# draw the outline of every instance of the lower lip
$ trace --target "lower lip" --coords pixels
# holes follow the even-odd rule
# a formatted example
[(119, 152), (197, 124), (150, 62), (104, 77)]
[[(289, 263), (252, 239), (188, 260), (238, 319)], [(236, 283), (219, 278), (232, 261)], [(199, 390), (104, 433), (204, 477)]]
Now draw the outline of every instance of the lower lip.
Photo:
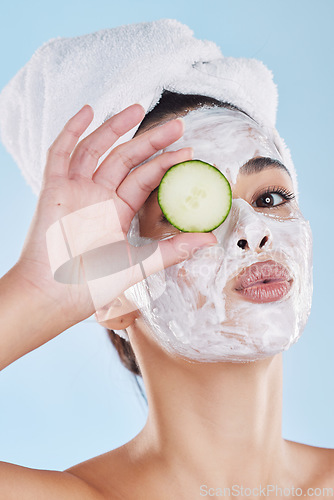
[(266, 303), (278, 301), (282, 299), (289, 291), (291, 287), (291, 282), (289, 281), (273, 280), (267, 283), (258, 283), (243, 289), (236, 291), (242, 295), (244, 299), (254, 303)]

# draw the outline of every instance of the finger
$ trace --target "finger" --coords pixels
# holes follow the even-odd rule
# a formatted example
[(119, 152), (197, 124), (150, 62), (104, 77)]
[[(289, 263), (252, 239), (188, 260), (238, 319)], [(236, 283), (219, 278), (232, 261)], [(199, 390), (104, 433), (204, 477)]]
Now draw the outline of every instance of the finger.
[(183, 119), (179, 118), (149, 130), (137, 137), (115, 148), (101, 164), (94, 174), (93, 179), (95, 183), (99, 183), (111, 189), (117, 189), (120, 184), (129, 173), (130, 170), (152, 156), (154, 154), (168, 146), (177, 140), (182, 136), (184, 129)]
[[(200, 248), (212, 246), (217, 244), (217, 240), (215, 236), (211, 233), (182, 233), (164, 241), (160, 241), (158, 245), (162, 258), (164, 268), (168, 267), (188, 259), (194, 255), (195, 251), (200, 249)], [(147, 272), (152, 273), (156, 272), (152, 264), (152, 269), (149, 267)]]
[(79, 144), (75, 149), (72, 156), (69, 171), (69, 177), (73, 178), (77, 176), (91, 179), (100, 157), (123, 135), (141, 122), (145, 115), (145, 109), (139, 104), (134, 104), (109, 119), (82, 141)]
[[(194, 256), (195, 252), (202, 248), (209, 247), (217, 244), (217, 238), (211, 233), (182, 233), (164, 241), (155, 242), (141, 247), (133, 247), (132, 252), (132, 257), (131, 262), (132, 266), (139, 263), (141, 268), (145, 273), (145, 277), (190, 258)], [(141, 279), (138, 278), (139, 271), (137, 268), (137, 273), (132, 273), (130, 286)]]
[[(107, 248), (103, 246), (98, 254), (83, 256), (84, 272), (94, 305), (96, 311), (108, 304), (130, 287), (150, 275), (193, 256), (196, 251), (205, 246), (217, 244), (217, 240), (212, 233), (201, 234), (197, 233), (189, 233), (176, 236), (169, 240), (157, 242), (139, 247), (129, 247), (125, 244), (121, 245), (116, 250), (115, 243)], [(121, 244), (125, 241), (117, 241)], [(117, 273), (117, 279), (114, 278)], [(135, 306), (132, 311), (136, 310)]]
[(63, 176), (67, 175), (70, 161), (70, 157), (80, 137), (92, 121), (94, 114), (93, 110), (89, 105), (85, 105), (81, 110), (68, 121), (61, 132), (48, 150), (48, 154), (47, 161), (44, 173), (44, 179), (52, 175)]
[(191, 160), (193, 156), (193, 152), (192, 148), (184, 148), (177, 151), (164, 153), (130, 173), (120, 185), (116, 192), (118, 198), (124, 202), (124, 207), (117, 204), (117, 208), (121, 222), (130, 221), (146, 200), (150, 194), (160, 183), (163, 176), (170, 167), (184, 161)]

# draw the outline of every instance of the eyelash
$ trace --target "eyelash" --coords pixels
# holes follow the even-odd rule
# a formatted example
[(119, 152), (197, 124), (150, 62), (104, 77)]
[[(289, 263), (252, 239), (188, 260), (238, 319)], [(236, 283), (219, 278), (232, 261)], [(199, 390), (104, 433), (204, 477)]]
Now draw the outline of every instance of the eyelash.
[(161, 214), (160, 222), (166, 223), (170, 223), (169, 222), (164, 215), (165, 214)]
[(274, 209), (278, 208), (286, 203), (291, 201), (291, 200), (295, 199), (295, 195), (287, 189), (275, 186), (271, 186), (261, 193), (257, 194), (254, 196), (254, 200), (251, 204), (253, 207), (253, 205), (259, 198), (263, 198), (267, 195), (273, 194), (277, 194), (281, 196), (286, 201), (284, 202), (274, 206), (262, 207), (255, 207), (258, 208), (267, 208)]
[[(279, 206), (283, 205), (287, 202), (289, 202), (294, 199), (295, 199), (295, 195), (291, 192), (286, 189), (280, 187), (274, 186), (267, 188), (266, 190), (261, 193), (255, 195), (255, 199), (252, 203), (251, 205), (257, 201), (260, 198), (270, 194), (278, 194), (282, 196), (286, 201), (275, 206), (269, 207), (255, 207), (258, 208), (267, 208), (274, 209), (279, 208)], [(164, 223), (170, 223), (162, 213), (161, 216), (160, 221)]]

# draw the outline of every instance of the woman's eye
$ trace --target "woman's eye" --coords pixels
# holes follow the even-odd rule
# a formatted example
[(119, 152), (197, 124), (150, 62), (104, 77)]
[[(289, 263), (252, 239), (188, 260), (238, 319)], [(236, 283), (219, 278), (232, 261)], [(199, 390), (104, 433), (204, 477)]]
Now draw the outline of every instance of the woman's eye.
[(282, 195), (278, 193), (272, 193), (274, 192), (270, 193), (266, 193), (257, 198), (255, 202), (251, 205), (254, 207), (260, 208), (273, 207), (278, 206), (286, 202), (287, 198), (286, 198)]

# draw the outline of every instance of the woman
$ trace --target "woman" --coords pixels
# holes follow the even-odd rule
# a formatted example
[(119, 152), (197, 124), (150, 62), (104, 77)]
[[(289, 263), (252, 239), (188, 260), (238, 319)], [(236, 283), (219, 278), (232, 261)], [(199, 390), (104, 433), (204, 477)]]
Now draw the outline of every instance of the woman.
[[(167, 99), (169, 112), (159, 114), (159, 104), (143, 122), (145, 111), (136, 104), (113, 116), (78, 143), (93, 117), (92, 109), (86, 106), (69, 121), (49, 150), (38, 207), (19, 261), (1, 280), (2, 305), (2, 368), (96, 311), (98, 321), (111, 329), (126, 330), (145, 384), (149, 406), (149, 416), (143, 431), (123, 447), (61, 472), (34, 471), (7, 464), (1, 464), (4, 498), (130, 498), (199, 498), (203, 496), (313, 496), (315, 488), (331, 488), (334, 474), (334, 451), (287, 442), (281, 438), (281, 352), (298, 339), (308, 314), (310, 293), (309, 260), (310, 234), (296, 202), (296, 182), (293, 169), (280, 143), (244, 109), (200, 97), (189, 103), (183, 96), (177, 105), (171, 105), (170, 96), (165, 93), (160, 105)], [(135, 284), (138, 276), (125, 273), (123, 281), (117, 280), (117, 293), (98, 309), (96, 290), (91, 286), (60, 283), (54, 280), (44, 235), (58, 221), (89, 206), (96, 206), (113, 200), (122, 230), (135, 243), (142, 237), (157, 240), (162, 260), (152, 260), (145, 281)], [(190, 146), (205, 160), (214, 159), (232, 185), (233, 202), (229, 219), (211, 234), (181, 233), (164, 221), (156, 197), (156, 189), (165, 171), (173, 164), (193, 158)], [(114, 149), (95, 170), (99, 159), (116, 140), (142, 122), (135, 138)], [(159, 297), (154, 286), (163, 283), (165, 288)], [(151, 294), (143, 301), (146, 280)], [(181, 309), (177, 306), (185, 293), (187, 298)], [(176, 116), (184, 116), (186, 128), (184, 134), (182, 122)], [(20, 319), (13, 304), (20, 303)], [(223, 131), (234, 131), (227, 140)], [(22, 328), (21, 316), (28, 318)], [(135, 219), (140, 225), (129, 227)], [(162, 149), (164, 153), (151, 157)]]

